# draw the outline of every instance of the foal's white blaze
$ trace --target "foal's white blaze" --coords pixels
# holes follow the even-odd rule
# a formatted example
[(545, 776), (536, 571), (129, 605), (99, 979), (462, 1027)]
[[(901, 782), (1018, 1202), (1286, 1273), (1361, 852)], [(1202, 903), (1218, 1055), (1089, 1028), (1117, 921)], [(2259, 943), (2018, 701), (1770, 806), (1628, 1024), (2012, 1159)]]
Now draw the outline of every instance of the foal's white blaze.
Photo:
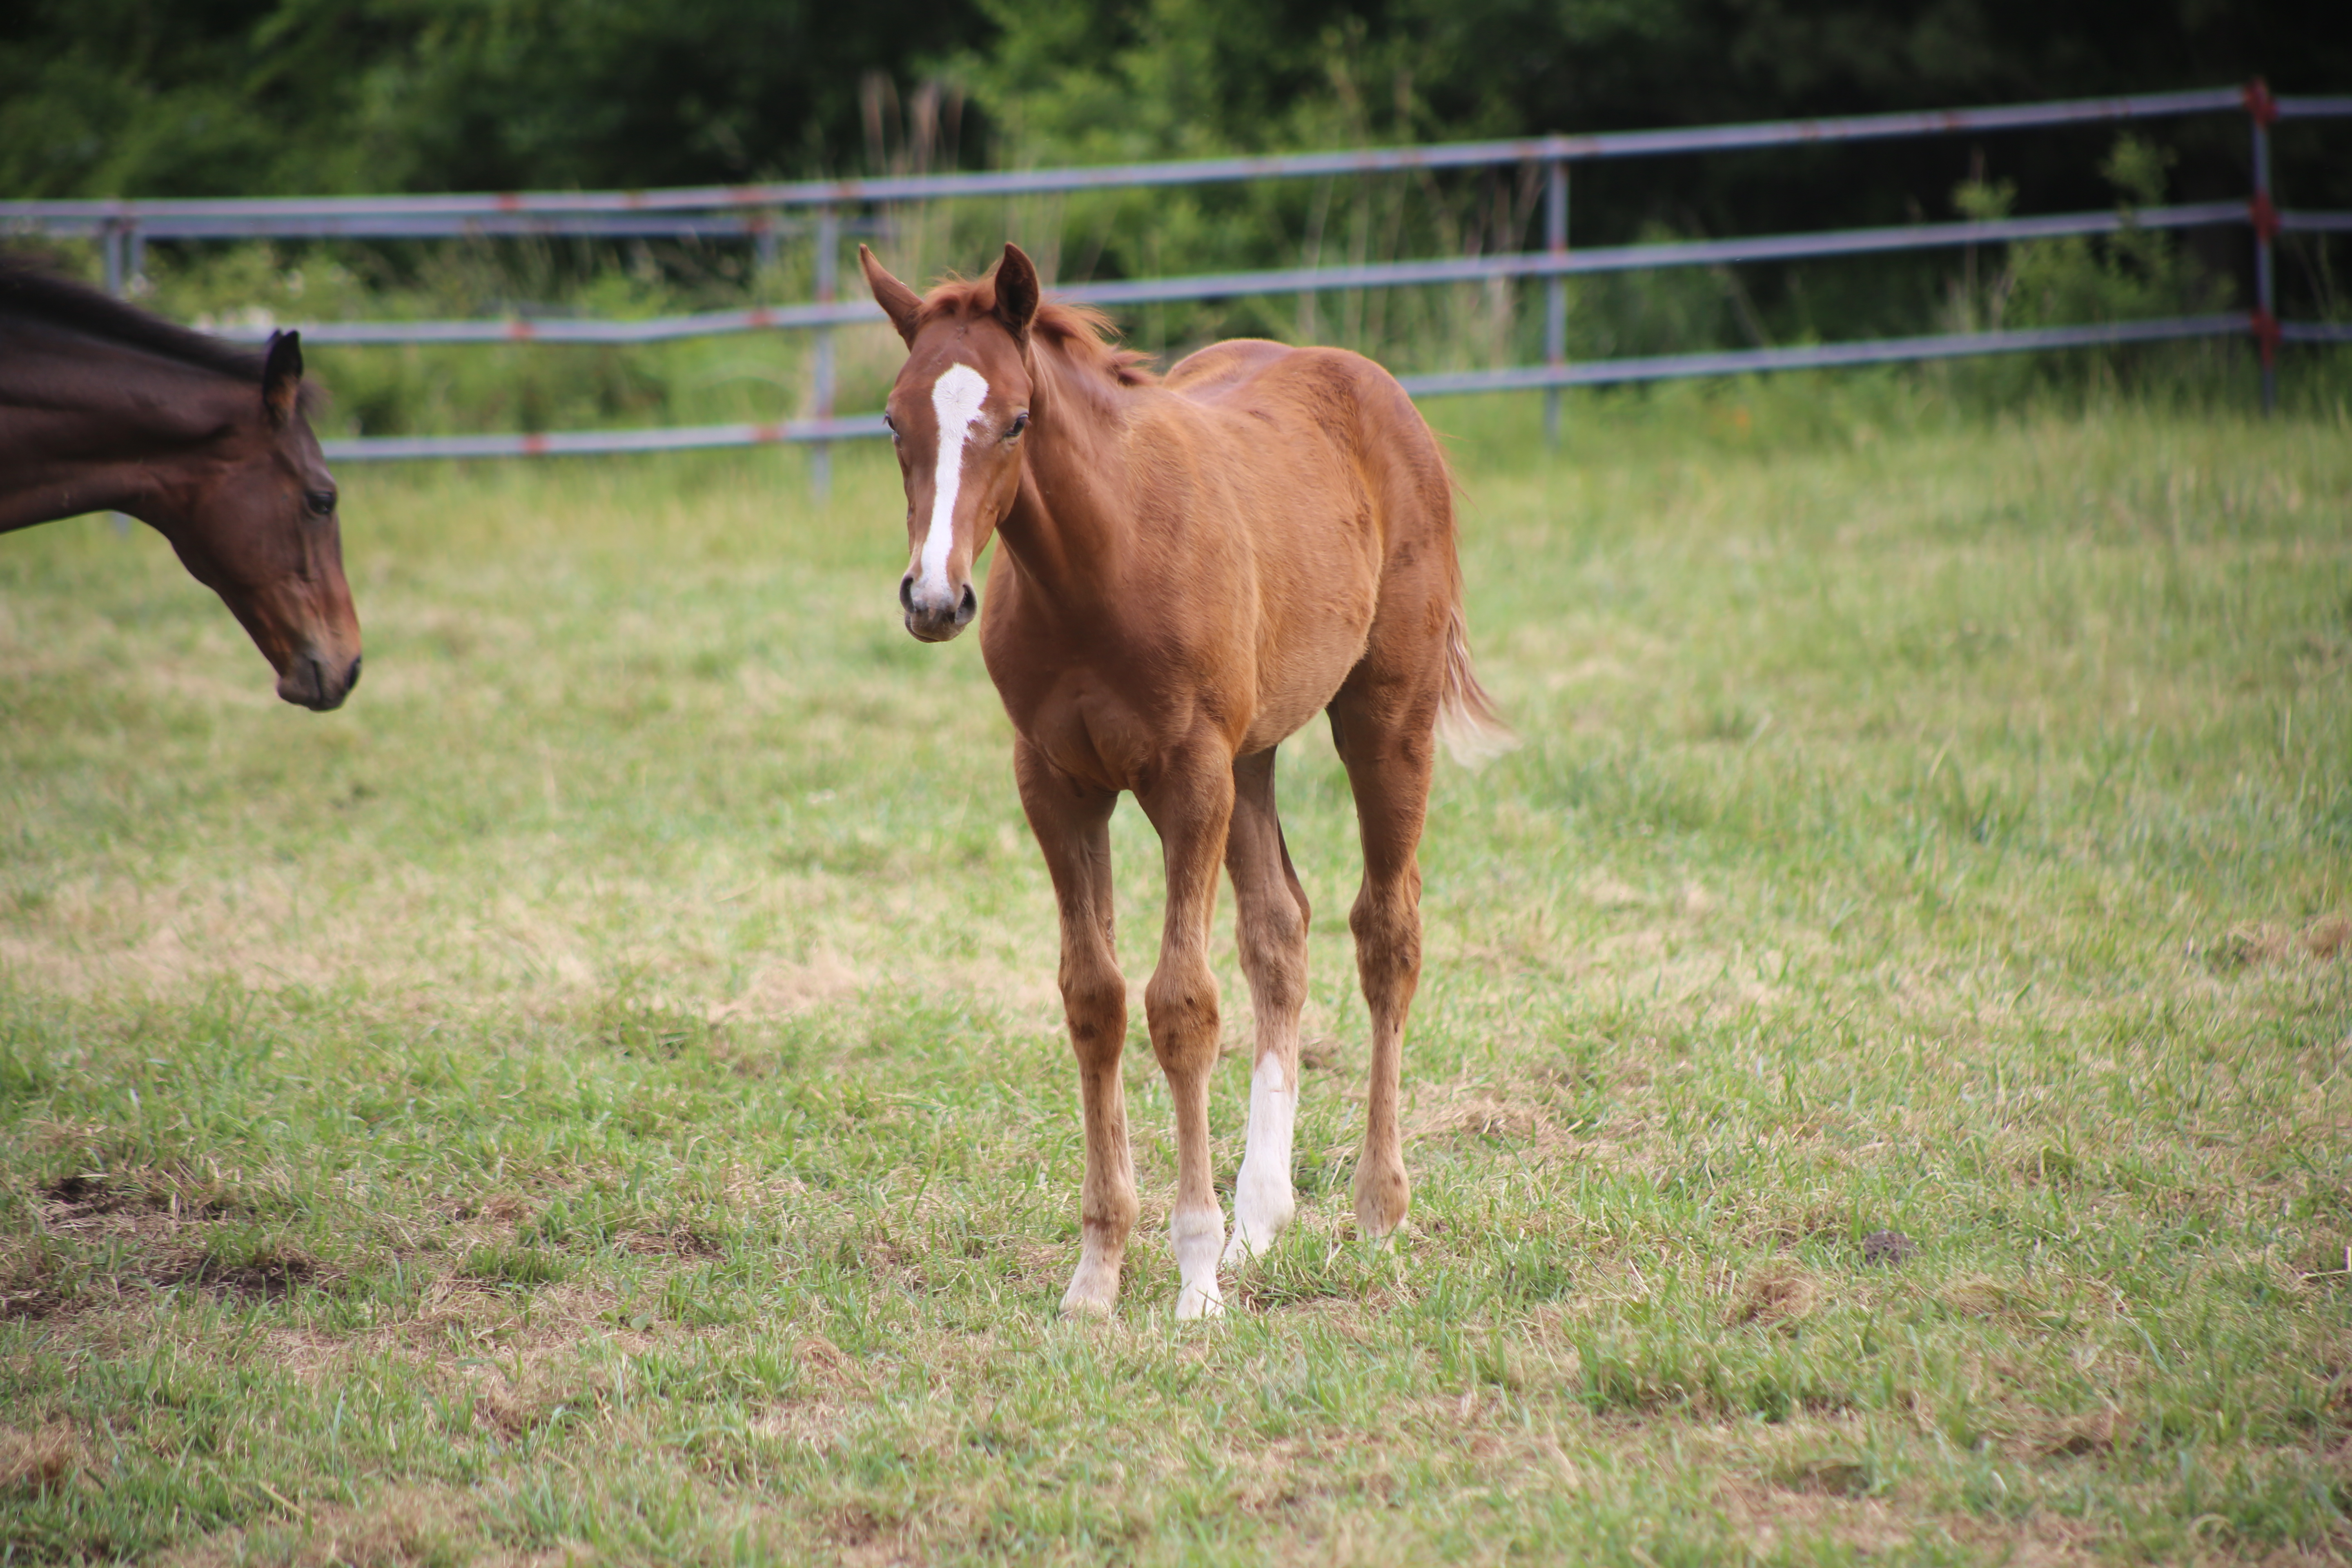
[(947, 565), (953, 541), (952, 520), (960, 489), (964, 453), (989, 390), (986, 381), (973, 367), (957, 363), (941, 374), (930, 391), (940, 444), (937, 455), (932, 514), (920, 552), (919, 590), (928, 600), (953, 596), (953, 587), (947, 579)]
[(1286, 1083), (1280, 1056), (1270, 1050), (1260, 1058), (1251, 1078), (1251, 1105), (1244, 1162), (1236, 1182), (1234, 1232), (1223, 1258), (1229, 1266), (1267, 1250), (1296, 1212), (1291, 1176), (1297, 1094), (1294, 1086)]

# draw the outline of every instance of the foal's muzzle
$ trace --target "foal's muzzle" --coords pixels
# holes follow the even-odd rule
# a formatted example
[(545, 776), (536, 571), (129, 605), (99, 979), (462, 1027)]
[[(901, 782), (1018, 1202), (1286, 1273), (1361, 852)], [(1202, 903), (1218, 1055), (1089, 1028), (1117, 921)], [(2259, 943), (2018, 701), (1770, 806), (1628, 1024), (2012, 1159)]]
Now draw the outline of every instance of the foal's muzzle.
[(977, 612), (976, 594), (968, 581), (952, 594), (928, 593), (919, 586), (913, 573), (902, 577), (899, 595), (906, 627), (919, 640), (935, 643), (953, 639), (971, 623)]

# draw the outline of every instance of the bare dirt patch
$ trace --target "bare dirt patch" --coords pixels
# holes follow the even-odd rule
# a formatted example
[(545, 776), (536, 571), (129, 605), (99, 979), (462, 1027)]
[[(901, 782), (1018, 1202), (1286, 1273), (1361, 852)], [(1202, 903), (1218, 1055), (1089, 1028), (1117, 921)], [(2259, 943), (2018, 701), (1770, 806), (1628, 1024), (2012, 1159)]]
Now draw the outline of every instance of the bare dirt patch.
[[(41, 1188), (36, 1206), (37, 1230), (0, 1246), (0, 1319), (53, 1319), (129, 1306), (151, 1290), (193, 1288), (226, 1301), (279, 1300), (305, 1288), (333, 1289), (340, 1279), (298, 1248), (278, 1244), (224, 1255), (215, 1245), (224, 1226), (249, 1212), (224, 1181), (168, 1171), (73, 1173)], [(109, 1245), (129, 1261), (102, 1274), (77, 1275), (70, 1261), (39, 1244), (45, 1235), (89, 1247)]]
[(1893, 1230), (1879, 1230), (1864, 1237), (1862, 1250), (1863, 1261), (1867, 1265), (1878, 1267), (1895, 1267), (1906, 1262), (1919, 1252), (1918, 1243), (1904, 1233)]

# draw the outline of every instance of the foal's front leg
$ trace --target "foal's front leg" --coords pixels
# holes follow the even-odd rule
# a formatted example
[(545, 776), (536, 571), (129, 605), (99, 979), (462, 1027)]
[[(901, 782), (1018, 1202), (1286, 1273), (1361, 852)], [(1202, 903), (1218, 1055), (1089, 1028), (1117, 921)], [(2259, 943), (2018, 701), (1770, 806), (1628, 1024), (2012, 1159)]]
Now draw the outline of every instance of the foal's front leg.
[(1117, 796), (1063, 775), (1023, 741), (1015, 747), (1015, 773), (1024, 807), (1053, 879), (1059, 910), (1061, 938), (1060, 984), (1070, 1037), (1079, 1070), (1087, 1157), (1081, 1200), (1082, 1257), (1060, 1307), (1065, 1315), (1108, 1316), (1117, 1297), (1125, 1248), (1138, 1209), (1120, 1068), (1127, 1023), (1124, 984), (1117, 964), (1108, 825)]
[(1178, 1184), (1170, 1232), (1181, 1278), (1176, 1316), (1186, 1319), (1222, 1314), (1223, 1302), (1216, 1277), (1224, 1222), (1212, 1181), (1207, 1111), (1210, 1079), (1220, 1048), (1219, 996), (1207, 952), (1210, 927), (1234, 796), (1231, 757), (1213, 746), (1199, 746), (1174, 758), (1149, 793), (1139, 792), (1139, 800), (1161, 837), (1168, 889), (1160, 962), (1146, 988), (1146, 1009), (1152, 1046), (1170, 1086), (1177, 1132)]

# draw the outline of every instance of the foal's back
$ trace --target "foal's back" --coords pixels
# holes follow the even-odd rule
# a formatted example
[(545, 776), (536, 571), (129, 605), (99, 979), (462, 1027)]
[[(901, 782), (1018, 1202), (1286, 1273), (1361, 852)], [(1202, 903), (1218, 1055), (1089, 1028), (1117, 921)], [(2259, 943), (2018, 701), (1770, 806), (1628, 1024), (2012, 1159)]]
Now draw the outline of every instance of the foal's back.
[(1248, 471), (1248, 479), (1293, 500), (1301, 485), (1320, 483), (1328, 492), (1315, 510), (1344, 506), (1353, 514), (1347, 521), (1370, 531), (1391, 552), (1401, 544), (1416, 550), (1431, 532), (1450, 540), (1453, 529), (1451, 478), (1433, 434), (1393, 376), (1364, 356), (1334, 348), (1295, 348), (1269, 341), (1243, 339), (1217, 342), (1189, 356), (1169, 371), (1161, 386), (1194, 411), (1194, 435), (1220, 458)]
[(1244, 537), (1262, 607), (1259, 633), (1261, 699), (1270, 709), (1249, 739), (1259, 745), (1280, 739), (1322, 705), (1371, 647), (1440, 642), (1459, 595), (1451, 477), (1434, 435), (1394, 378), (1370, 359), (1340, 349), (1292, 347), (1259, 339), (1212, 344), (1170, 370), (1158, 417), (1181, 428), (1193, 462), (1212, 471), (1230, 496), (1218, 519)]

